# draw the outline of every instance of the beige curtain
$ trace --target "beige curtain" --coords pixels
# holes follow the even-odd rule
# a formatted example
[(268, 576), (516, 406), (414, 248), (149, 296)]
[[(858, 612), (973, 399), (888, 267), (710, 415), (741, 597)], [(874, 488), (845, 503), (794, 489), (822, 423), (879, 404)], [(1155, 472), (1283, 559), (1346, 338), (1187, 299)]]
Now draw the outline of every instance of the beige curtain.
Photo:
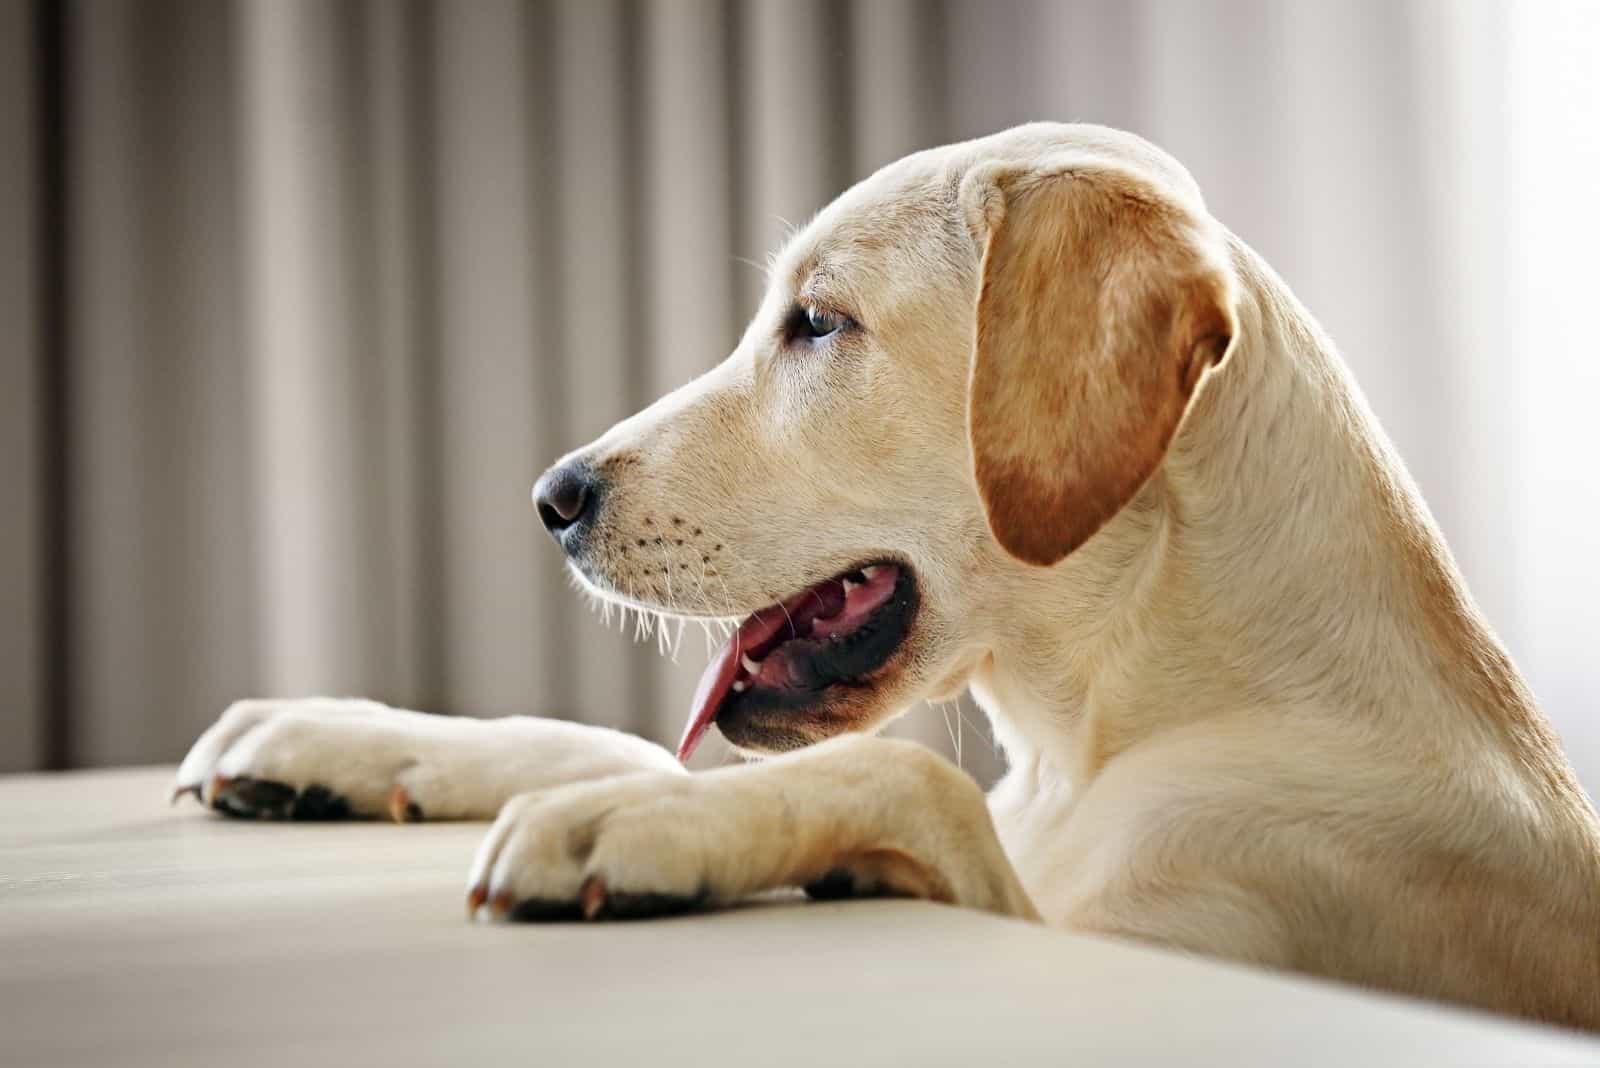
[[(0, 370), (0, 487), (10, 513), (0, 545), (1, 768), (170, 760), (237, 695), (358, 694), (445, 713), (561, 715), (672, 738), (705, 655), (698, 631), (686, 632), (676, 663), (593, 619), (570, 592), (526, 495), (546, 462), (720, 359), (734, 343), (762, 282), (757, 265), (785, 232), (858, 177), (909, 150), (1034, 118), (1088, 119), (1136, 129), (1170, 148), (1196, 172), (1217, 214), (1266, 253), (1339, 339), (1451, 535), (1481, 599), (1517, 644), (1523, 613), (1497, 547), (1516, 536), (1506, 503), (1516, 474), (1492, 460), (1505, 325), (1491, 302), (1497, 180), (1493, 89), (1503, 14), (1497, 5), (1438, 2), (1120, 2), (601, 0), (81, 0), (59, 4), (0, 0), (0, 303), (7, 328)], [(986, 776), (984, 730), (967, 711), (963, 762)], [(933, 711), (908, 728), (946, 747), (957, 716)]]

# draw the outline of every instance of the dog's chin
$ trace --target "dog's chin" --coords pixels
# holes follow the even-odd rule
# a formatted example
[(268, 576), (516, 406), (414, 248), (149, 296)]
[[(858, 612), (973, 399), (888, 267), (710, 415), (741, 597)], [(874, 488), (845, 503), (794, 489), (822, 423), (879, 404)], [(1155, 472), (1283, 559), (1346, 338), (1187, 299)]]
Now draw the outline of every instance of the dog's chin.
[(891, 695), (901, 687), (896, 685), (900, 672), (891, 664), (874, 681), (852, 686), (837, 684), (822, 691), (800, 695), (749, 691), (726, 703), (716, 717), (715, 724), (728, 743), (746, 756), (773, 755), (799, 749), (845, 733), (872, 731), (899, 707)]

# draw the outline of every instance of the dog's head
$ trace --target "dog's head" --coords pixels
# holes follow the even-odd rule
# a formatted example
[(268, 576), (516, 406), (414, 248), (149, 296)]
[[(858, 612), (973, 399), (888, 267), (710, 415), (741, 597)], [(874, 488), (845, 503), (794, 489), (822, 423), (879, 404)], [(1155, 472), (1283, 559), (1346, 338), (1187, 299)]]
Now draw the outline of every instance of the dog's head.
[(703, 678), (682, 748), (687, 751), (713, 720), (733, 744), (756, 752), (792, 748), (847, 730), (871, 728), (919, 699), (954, 692), (1015, 624), (1018, 591), (1036, 574), (1073, 554), (1124, 511), (1160, 464), (1204, 376), (1224, 358), (1234, 332), (1232, 278), (1220, 234), (1183, 169), (1140, 139), (1095, 127), (1033, 126), (909, 157), (875, 174), (826, 207), (774, 260), (765, 298), (735, 351), (720, 365), (561, 461), (534, 488), (539, 511), (584, 583), (599, 596), (669, 613), (744, 620)]

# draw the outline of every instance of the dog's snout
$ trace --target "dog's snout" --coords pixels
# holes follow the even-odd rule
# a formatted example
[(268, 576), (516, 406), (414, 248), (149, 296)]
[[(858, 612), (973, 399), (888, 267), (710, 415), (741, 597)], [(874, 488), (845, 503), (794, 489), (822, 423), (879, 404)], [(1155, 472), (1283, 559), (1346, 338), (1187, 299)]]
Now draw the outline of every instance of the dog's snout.
[(534, 487), (533, 496), (538, 513), (547, 530), (565, 546), (566, 542), (564, 535), (569, 531), (583, 529), (592, 521), (599, 497), (597, 480), (586, 464), (569, 462), (551, 469), (543, 474)]

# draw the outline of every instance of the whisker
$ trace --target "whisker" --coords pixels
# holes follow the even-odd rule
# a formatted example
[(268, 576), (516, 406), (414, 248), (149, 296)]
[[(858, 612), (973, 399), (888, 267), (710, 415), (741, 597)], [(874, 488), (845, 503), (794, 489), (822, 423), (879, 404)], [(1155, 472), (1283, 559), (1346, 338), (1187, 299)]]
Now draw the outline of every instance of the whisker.
[(957, 737), (956, 730), (952, 727), (950, 715), (950, 707), (948, 702), (940, 702), (942, 716), (951, 742), (952, 750), (956, 753), (958, 768), (960, 764), (960, 747)]
[[(625, 579), (626, 593), (616, 586), (592, 583), (573, 567), (567, 570), (568, 583), (583, 596), (590, 609), (609, 628), (614, 610), (619, 633), (627, 633), (631, 622), (633, 642), (638, 643), (654, 638), (659, 654), (678, 664), (688, 623), (692, 621), (699, 624), (709, 657), (715, 654), (714, 632), (725, 639), (735, 633), (741, 618), (720, 572), (715, 575), (721, 590), (720, 599), (707, 588), (706, 579), (711, 576), (703, 559), (698, 573), (693, 575), (698, 590), (691, 607), (685, 604), (683, 596), (689, 592), (673, 587), (672, 561), (664, 546), (659, 546), (666, 593), (655, 593), (658, 599), (665, 602), (665, 607), (641, 599), (632, 576)], [(704, 611), (707, 606), (723, 615)], [(686, 563), (678, 570), (689, 571)]]
[(956, 714), (956, 760), (958, 767), (964, 769), (963, 754), (965, 718), (958, 699), (954, 702)]
[(696, 580), (698, 593), (703, 603), (709, 603), (711, 599), (705, 588), (704, 580), (706, 576), (706, 564), (702, 560)]
[[(733, 605), (731, 595), (727, 588), (726, 582), (719, 570), (715, 577), (716, 577), (722, 590), (724, 609), (732, 609)], [(737, 614), (729, 611), (730, 616)]]

